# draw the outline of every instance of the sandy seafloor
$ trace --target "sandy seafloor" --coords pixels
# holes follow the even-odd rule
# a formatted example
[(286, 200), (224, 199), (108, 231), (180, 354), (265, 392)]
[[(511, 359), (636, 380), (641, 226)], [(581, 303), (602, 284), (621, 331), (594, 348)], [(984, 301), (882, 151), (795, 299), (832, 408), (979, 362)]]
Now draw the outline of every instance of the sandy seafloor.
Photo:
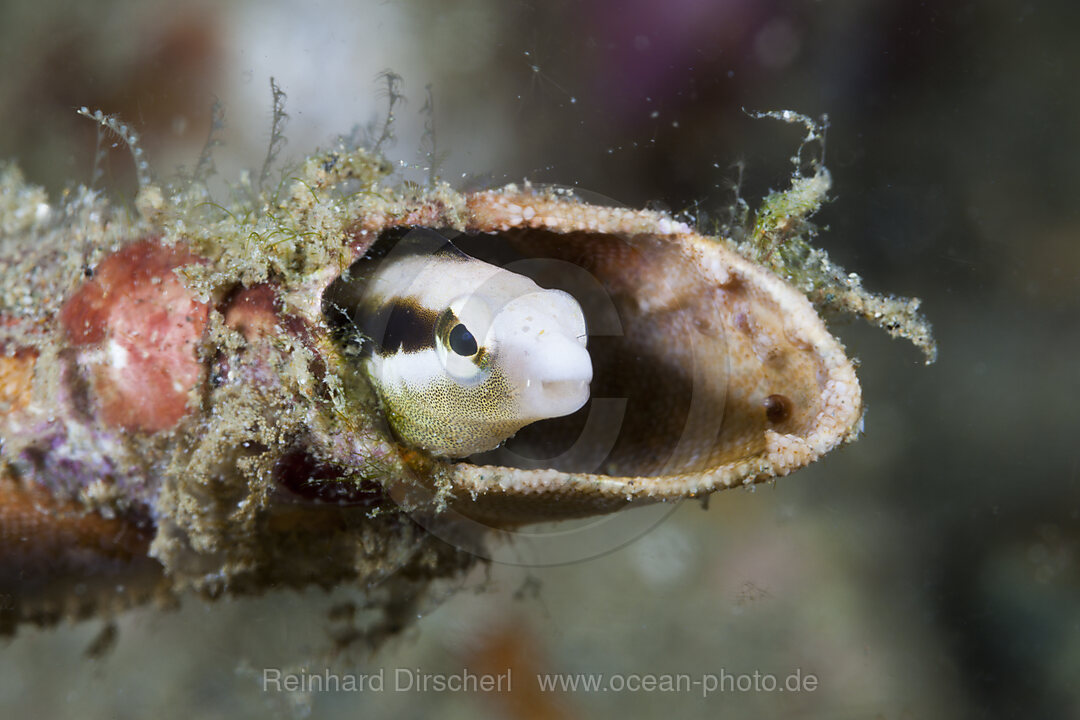
[[(833, 326), (860, 363), (867, 407), (865, 437), (789, 478), (675, 508), (652, 532), (621, 548), (591, 547), (582, 561), (548, 568), (497, 563), (437, 592), (415, 624), (373, 654), (359, 647), (329, 663), (329, 606), (360, 594), (354, 589), (184, 604), (178, 612), (137, 609), (119, 617), (115, 646), (99, 660), (83, 658), (102, 622), (22, 632), (0, 645), (0, 714), (4, 717), (512, 717), (657, 717), (941, 718), (1080, 716), (1080, 462), (1077, 458), (1080, 271), (1078, 52), (1071, 47), (1080, 14), (1072, 3), (800, 3), (733, 1), (501, 3), (466, 0), (455, 2), (202, 3), (178, 11), (167, 4), (7, 2), (0, 6), (0, 156), (17, 158), (30, 179), (54, 191), (89, 178), (95, 130), (72, 109), (84, 104), (117, 112), (141, 130), (154, 167), (163, 174), (197, 159), (214, 97), (225, 103), (228, 126), (216, 159), (220, 178), (259, 164), (269, 135), (269, 76), (289, 94), (288, 155), (296, 157), (382, 112), (376, 74), (388, 68), (402, 75), (408, 102), (398, 113), (392, 159), (419, 164), (426, 85), (432, 85), (442, 176), (462, 186), (528, 179), (578, 186), (627, 203), (719, 215), (736, 160), (746, 163), (746, 197), (783, 185), (798, 132), (742, 112), (786, 108), (831, 117), (826, 161), (835, 178), (834, 199), (820, 215), (822, 245), (871, 288), (921, 297), (940, 344), (939, 363), (925, 368), (917, 351), (855, 321)], [(628, 690), (632, 677), (814, 676), (817, 686), (800, 692)], [(263, 670), (384, 674), (382, 691), (294, 694), (262, 691)], [(510, 666), (515, 693), (395, 691), (395, 679), (412, 673), (502, 673)], [(609, 691), (540, 694), (536, 673), (600, 674)], [(112, 154), (105, 177), (121, 197), (133, 187), (125, 156)], [(500, 551), (509, 560), (544, 551), (539, 541)]]

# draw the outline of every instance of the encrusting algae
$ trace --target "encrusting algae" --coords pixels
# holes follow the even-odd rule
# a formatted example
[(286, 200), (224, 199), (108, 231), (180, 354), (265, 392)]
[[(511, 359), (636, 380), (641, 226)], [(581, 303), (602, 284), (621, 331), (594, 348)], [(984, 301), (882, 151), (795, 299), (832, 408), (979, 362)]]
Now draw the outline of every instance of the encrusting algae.
[[(873, 297), (808, 244), (809, 218), (825, 199), (829, 174), (818, 162), (806, 177), (797, 169), (790, 190), (774, 194), (727, 239), (706, 235), (664, 213), (586, 203), (571, 190), (518, 185), (464, 194), (439, 181), (424, 187), (392, 182), (389, 164), (374, 150), (348, 143), (311, 155), (272, 185), (265, 169), (257, 182), (246, 176), (225, 201), (209, 197), (205, 159), (192, 177), (152, 184), (134, 134), (122, 123), (98, 114), (91, 116), (126, 140), (140, 168), (140, 187), (132, 211), (115, 206), (100, 192), (82, 187), (52, 202), (9, 164), (0, 168), (0, 431), (3, 471), (0, 487), (0, 589), (17, 603), (0, 621), (9, 633), (17, 624), (102, 614), (151, 598), (172, 600), (191, 588), (207, 596), (260, 593), (272, 587), (385, 582), (387, 627), (399, 627), (401, 597), (434, 578), (457, 575), (474, 562), (487, 529), (612, 512), (623, 508), (698, 496), (787, 474), (858, 435), (863, 405), (853, 365), (814, 308), (861, 313), (933, 354), (928, 327), (915, 312), (917, 302)], [(472, 257), (528, 275), (542, 287), (556, 286), (574, 296), (585, 319), (592, 370), (588, 402), (579, 411), (527, 425), (494, 451), (454, 459), (409, 445), (390, 429), (399, 406), (375, 391), (359, 357), (370, 337), (347, 342), (327, 309), (342, 298), (342, 283), (365, 283), (362, 258), (378, 257), (410, 228), (435, 229)], [(791, 113), (782, 119), (807, 123), (809, 143), (820, 139), (820, 127)], [(280, 137), (281, 97), (275, 93), (275, 143)], [(479, 352), (459, 340), (460, 355)]]

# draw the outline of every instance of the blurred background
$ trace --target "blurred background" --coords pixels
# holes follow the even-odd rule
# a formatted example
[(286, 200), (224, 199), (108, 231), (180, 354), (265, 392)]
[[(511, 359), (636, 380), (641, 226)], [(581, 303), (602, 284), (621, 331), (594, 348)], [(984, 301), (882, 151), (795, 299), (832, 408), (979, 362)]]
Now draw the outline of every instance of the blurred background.
[[(373, 654), (356, 648), (331, 660), (338, 673), (419, 668), (429, 673), (514, 671), (515, 694), (386, 692), (295, 695), (261, 692), (262, 667), (323, 670), (336, 628), (326, 609), (360, 591), (285, 593), (252, 600), (188, 601), (175, 613), (141, 609), (121, 616), (113, 649), (94, 661), (84, 657), (102, 622), (23, 632), (0, 645), (0, 707), (5, 717), (208, 717), (324, 716), (484, 718), (704, 716), (836, 718), (1080, 717), (1080, 457), (1077, 452), (1080, 341), (1079, 56), (1073, 44), (1080, 8), (1072, 2), (784, 2), (765, 0), (417, 1), (59, 3), (3, 0), (0, 23), (0, 157), (16, 158), (30, 179), (54, 192), (91, 179), (97, 128), (73, 112), (81, 104), (118, 114), (140, 132), (154, 170), (162, 176), (195, 164), (208, 133), (212, 103), (222, 101), (226, 125), (214, 158), (222, 184), (261, 164), (270, 135), (270, 76), (288, 95), (285, 158), (297, 159), (341, 134), (378, 125), (385, 113), (384, 69), (404, 78), (389, 154), (409, 179), (427, 178), (425, 123), (433, 117), (441, 177), (462, 188), (528, 179), (577, 186), (631, 204), (718, 218), (730, 200), (736, 162), (745, 164), (744, 197), (784, 188), (802, 129), (750, 118), (744, 111), (787, 109), (830, 118), (826, 162), (835, 177), (834, 199), (816, 218), (827, 229), (817, 241), (871, 289), (921, 297), (940, 343), (940, 361), (927, 368), (916, 350), (858, 322), (833, 326), (860, 362), (867, 408), (865, 437), (788, 479), (714, 496), (707, 510), (687, 502), (636, 542), (585, 562), (545, 568), (495, 563), (436, 593), (414, 626)], [(628, 692), (539, 694), (531, 678), (537, 673), (756, 673), (816, 675), (817, 689), (801, 692)], [(121, 147), (108, 155), (104, 182), (122, 202), (135, 187), (131, 164)]]

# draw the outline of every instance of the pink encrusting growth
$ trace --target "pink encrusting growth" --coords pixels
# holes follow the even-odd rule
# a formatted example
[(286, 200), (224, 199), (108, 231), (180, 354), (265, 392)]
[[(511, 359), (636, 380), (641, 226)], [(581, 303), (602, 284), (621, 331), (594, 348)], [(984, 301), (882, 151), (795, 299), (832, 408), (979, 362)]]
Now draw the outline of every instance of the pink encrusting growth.
[(106, 425), (149, 433), (170, 429), (189, 411), (189, 393), (199, 381), (203, 369), (196, 352), (207, 324), (209, 305), (196, 299), (174, 272), (180, 266), (203, 262), (182, 244), (167, 246), (152, 238), (136, 242), (107, 257), (95, 270), (93, 277), (85, 282), (61, 309), (59, 320), (72, 346), (79, 348), (78, 363), (93, 387), (99, 420)]
[(224, 319), (227, 326), (243, 334), (247, 342), (253, 342), (260, 337), (273, 335), (280, 320), (277, 308), (277, 301), (273, 287), (267, 284), (259, 284), (239, 291), (228, 303), (224, 311)]

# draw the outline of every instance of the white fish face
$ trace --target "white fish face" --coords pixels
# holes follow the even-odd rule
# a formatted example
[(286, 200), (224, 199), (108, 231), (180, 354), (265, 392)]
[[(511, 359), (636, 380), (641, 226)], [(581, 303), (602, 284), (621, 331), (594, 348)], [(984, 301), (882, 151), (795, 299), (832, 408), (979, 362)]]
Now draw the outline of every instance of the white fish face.
[(384, 263), (368, 280), (366, 305), (376, 309), (366, 333), (376, 344), (375, 350), (365, 361), (369, 375), (389, 411), (395, 432), (404, 441), (440, 456), (459, 457), (493, 449), (531, 422), (572, 414), (588, 401), (592, 370), (584, 315), (578, 302), (565, 291), (543, 289), (530, 278), (467, 256), (414, 254)]
[(577, 301), (567, 293), (560, 290), (545, 290), (538, 287), (536, 291), (517, 296), (504, 305), (494, 317), (484, 343), (493, 350), (495, 362), (515, 395), (518, 416), (524, 423), (571, 414), (583, 406), (589, 398), (589, 384), (592, 379), (592, 364), (587, 348), (587, 335), (584, 315)]

